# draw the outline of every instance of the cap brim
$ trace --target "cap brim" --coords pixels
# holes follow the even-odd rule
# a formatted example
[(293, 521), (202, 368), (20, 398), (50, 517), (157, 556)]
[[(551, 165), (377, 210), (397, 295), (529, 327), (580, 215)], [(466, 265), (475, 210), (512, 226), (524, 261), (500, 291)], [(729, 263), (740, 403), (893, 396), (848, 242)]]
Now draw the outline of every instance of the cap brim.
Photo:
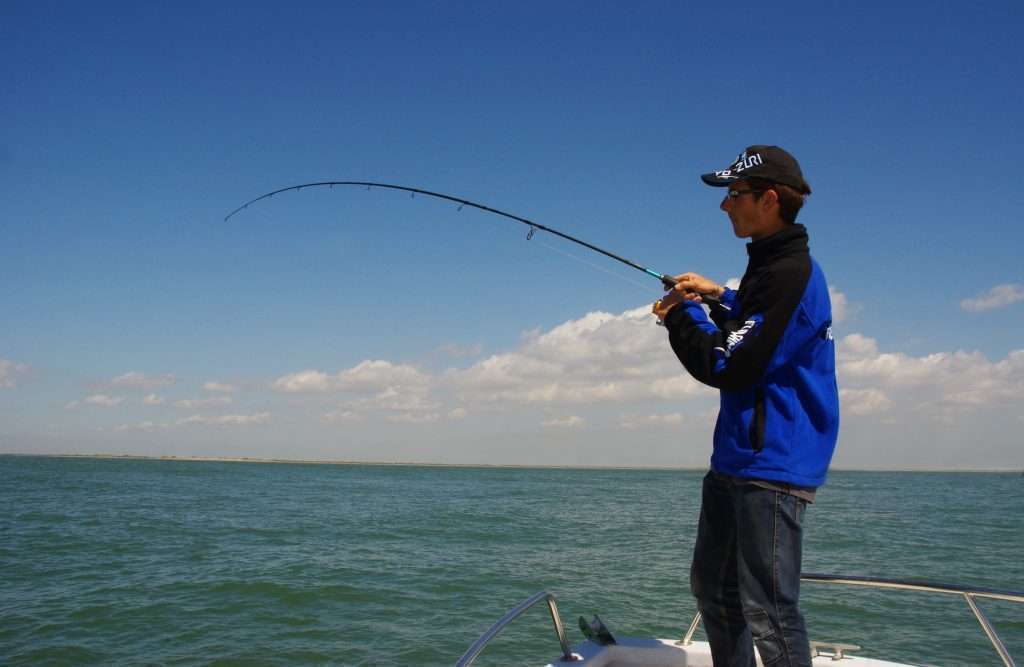
[(710, 186), (717, 187), (725, 187), (740, 179), (734, 176), (728, 177), (721, 177), (715, 172), (714, 172), (701, 175), (701, 178), (704, 183)]

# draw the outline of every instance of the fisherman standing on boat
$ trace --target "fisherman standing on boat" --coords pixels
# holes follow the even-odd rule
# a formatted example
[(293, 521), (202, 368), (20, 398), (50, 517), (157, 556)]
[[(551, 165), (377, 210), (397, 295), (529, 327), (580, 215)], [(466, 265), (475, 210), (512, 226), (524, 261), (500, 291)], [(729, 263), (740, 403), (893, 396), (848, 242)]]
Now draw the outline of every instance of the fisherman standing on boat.
[[(716, 666), (754, 666), (754, 644), (764, 665), (811, 665), (810, 650), (804, 621), (798, 606), (801, 567), (803, 515), (817, 488), (824, 483), (837, 438), (839, 415), (831, 308), (825, 276), (809, 254), (806, 228), (794, 221), (810, 190), (797, 161), (779, 146), (751, 145), (728, 168), (700, 176), (707, 185), (728, 188), (720, 206), (729, 217), (736, 237), (747, 238), (748, 266), (737, 291), (729, 289), (693, 272), (678, 275), (676, 287), (654, 305), (653, 312), (666, 327), (672, 349), (695, 380), (720, 389), (720, 410), (715, 429), (711, 469), (704, 478), (700, 519), (691, 570), (691, 588), (698, 602)], [(714, 297), (709, 317), (702, 305), (702, 296)]]

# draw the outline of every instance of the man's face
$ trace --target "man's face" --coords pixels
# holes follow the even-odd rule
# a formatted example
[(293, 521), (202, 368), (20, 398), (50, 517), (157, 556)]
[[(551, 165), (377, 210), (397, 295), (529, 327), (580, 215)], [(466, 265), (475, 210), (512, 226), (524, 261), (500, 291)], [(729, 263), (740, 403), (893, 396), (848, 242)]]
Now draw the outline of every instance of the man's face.
[(757, 198), (758, 193), (763, 196), (764, 191), (751, 189), (750, 184), (743, 181), (738, 181), (728, 187), (726, 194), (721, 202), (720, 207), (728, 216), (732, 224), (734, 233), (739, 238), (751, 238), (755, 240), (763, 236), (767, 211), (763, 201)]

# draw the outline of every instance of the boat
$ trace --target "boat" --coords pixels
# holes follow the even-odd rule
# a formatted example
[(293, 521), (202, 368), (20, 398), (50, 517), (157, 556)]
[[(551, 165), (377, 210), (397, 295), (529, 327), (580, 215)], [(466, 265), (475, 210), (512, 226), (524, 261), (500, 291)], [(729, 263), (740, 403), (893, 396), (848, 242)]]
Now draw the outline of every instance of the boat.
[[(581, 628), (588, 638), (570, 648), (558, 610), (555, 596), (547, 591), (540, 591), (512, 608), (477, 639), (456, 663), (456, 667), (469, 667), (486, 647), (505, 627), (532, 607), (543, 602), (547, 603), (562, 654), (548, 663), (548, 667), (713, 667), (709, 643), (692, 639), (702, 619), (699, 610), (681, 639), (613, 636), (596, 617), (590, 625), (580, 618)], [(960, 596), (964, 599), (1005, 666), (1017, 666), (986, 616), (977, 605), (977, 599), (982, 598), (1024, 603), (1024, 593), (1012, 591), (921, 581), (806, 573), (801, 576), (801, 581), (851, 586)], [(812, 663), (819, 667), (834, 666), (839, 661), (846, 667), (907, 667), (912, 664), (852, 654), (861, 650), (860, 646), (844, 643), (811, 641)]]

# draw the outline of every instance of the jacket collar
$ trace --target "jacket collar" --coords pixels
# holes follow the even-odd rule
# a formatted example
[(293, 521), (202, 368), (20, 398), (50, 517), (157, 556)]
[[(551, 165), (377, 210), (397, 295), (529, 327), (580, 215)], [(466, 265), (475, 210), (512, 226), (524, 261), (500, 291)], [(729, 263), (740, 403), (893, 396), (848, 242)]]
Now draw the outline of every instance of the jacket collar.
[(747, 244), (748, 256), (752, 262), (761, 262), (779, 256), (802, 252), (806, 252), (808, 248), (808, 237), (805, 226), (799, 224), (792, 224), (773, 235)]

